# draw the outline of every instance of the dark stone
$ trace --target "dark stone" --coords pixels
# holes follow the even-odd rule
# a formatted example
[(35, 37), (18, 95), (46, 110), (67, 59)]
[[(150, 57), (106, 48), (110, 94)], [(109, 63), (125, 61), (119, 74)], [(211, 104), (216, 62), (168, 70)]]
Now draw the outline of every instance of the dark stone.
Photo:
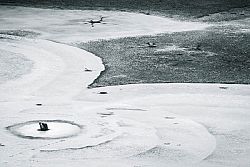
[(170, 145), (172, 143), (163, 143), (166, 145)]
[(88, 72), (92, 72), (92, 70), (85, 68), (85, 70), (83, 71)]
[(99, 94), (109, 94), (107, 92), (101, 91), (103, 92), (99, 92)]
[(42, 106), (42, 104), (40, 103), (35, 104), (38, 106)]
[(165, 117), (165, 119), (175, 119), (175, 117)]
[(106, 113), (96, 113), (103, 116), (107, 116), (114, 115), (114, 112), (110, 112)]

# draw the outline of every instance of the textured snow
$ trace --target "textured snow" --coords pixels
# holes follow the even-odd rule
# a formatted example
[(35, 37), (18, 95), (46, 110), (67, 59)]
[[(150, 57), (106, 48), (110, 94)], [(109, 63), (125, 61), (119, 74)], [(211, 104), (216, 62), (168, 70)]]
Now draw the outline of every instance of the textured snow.
[[(6, 82), (0, 85), (0, 110), (1, 114), (0, 121), (0, 166), (87, 166), (94, 167), (101, 166), (118, 167), (152, 166), (156, 167), (175, 166), (226, 166), (249, 166), (250, 145), (249, 114), (250, 89), (248, 85), (196, 84), (149, 84), (127, 85), (90, 89), (86, 88), (104, 69), (101, 59), (92, 54), (78, 48), (57, 42), (73, 43), (79, 40), (90, 40), (100, 38), (109, 38), (113, 29), (105, 28), (106, 25), (96, 25), (93, 30), (90, 25), (80, 25), (73, 19), (83, 19), (81, 17), (97, 16), (107, 14), (112, 22), (120, 24), (119, 28), (114, 29), (115, 36), (149, 34), (163, 32), (167, 25), (174, 25), (166, 31), (171, 31), (176, 24), (188, 24), (187, 28), (181, 28), (173, 31), (183, 31), (203, 28), (204, 24), (197, 23), (177, 22), (164, 18), (131, 13), (95, 11), (65, 11), (46, 9), (38, 9), (18, 7), (1, 7), (0, 13), (1, 19), (0, 29), (17, 29), (26, 28), (32, 31), (39, 31), (42, 35), (36, 38), (30, 39), (22, 38), (1, 41), (0, 49), (22, 55), (34, 63), (31, 72), (17, 79)], [(84, 128), (79, 132), (71, 127), (66, 132), (71, 134), (77, 131), (78, 135), (62, 139), (28, 139), (19, 137), (9, 132), (6, 127), (35, 120), (63, 120), (73, 122)], [(29, 124), (16, 129), (22, 134), (40, 135), (35, 124)], [(57, 124), (53, 124), (60, 136), (63, 129), (68, 128)], [(85, 68), (91, 69), (91, 72), (85, 72)], [(107, 92), (107, 94), (100, 94), (100, 92)], [(70, 24), (68, 20), (74, 20)], [(134, 23), (135, 19), (139, 23)], [(162, 25), (159, 29), (158, 25)]]

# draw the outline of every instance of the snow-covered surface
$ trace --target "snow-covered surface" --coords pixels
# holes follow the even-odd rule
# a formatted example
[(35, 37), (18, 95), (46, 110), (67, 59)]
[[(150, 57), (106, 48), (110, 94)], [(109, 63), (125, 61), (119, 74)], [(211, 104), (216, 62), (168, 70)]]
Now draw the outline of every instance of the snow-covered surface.
[[(156, 167), (175, 166), (214, 166), (222, 167), (249, 166), (250, 144), (250, 112), (250, 87), (245, 85), (197, 84), (147, 84), (116, 86), (92, 89), (86, 87), (97, 77), (104, 68), (101, 59), (83, 50), (67, 45), (45, 40), (46, 39), (69, 43), (84, 39), (89, 40), (101, 37), (110, 38), (110, 29), (97, 25), (102, 32), (101, 36), (92, 33), (89, 25), (80, 32), (74, 32), (76, 36), (72, 36), (72, 29), (80, 26), (74, 22), (69, 26), (67, 20), (75, 19), (85, 14), (88, 16), (104, 14), (104, 11), (65, 11), (44, 9), (1, 7), (0, 13), (1, 21), (0, 29), (16, 29), (29, 27), (30, 31), (42, 31), (42, 39), (28, 39), (22, 38), (0, 40), (0, 49), (17, 54), (21, 54), (34, 63), (31, 73), (24, 75), (17, 79), (6, 82), (0, 85), (0, 158), (0, 166), (77, 166), (86, 166), (95, 167), (99, 166), (120, 167), (152, 166)], [(69, 138), (44, 140), (20, 138), (10, 133), (5, 127), (35, 120), (63, 120), (73, 122), (84, 128), (75, 136)], [(167, 25), (170, 19), (129, 13), (105, 12), (109, 15), (124, 19), (115, 19), (124, 28), (114, 33), (125, 35), (137, 35), (141, 32), (156, 33), (152, 30), (164, 31), (164, 28), (158, 29), (147, 22)], [(17, 130), (21, 133), (37, 135), (35, 124), (32, 124), (32, 128), (25, 126)], [(196, 26), (190, 26), (187, 30), (196, 29)], [(132, 25), (133, 19), (139, 22)], [(84, 71), (85, 67), (93, 71)], [(188, 24), (201, 25), (198, 23), (186, 23)], [(65, 132), (75, 132), (70, 129)], [(103, 95), (99, 92), (108, 92)], [(49, 127), (53, 125), (49, 122)]]
[(30, 72), (33, 64), (31, 63), (33, 62), (19, 54), (15, 54), (10, 51), (2, 50), (0, 50), (0, 60), (1, 58), (0, 65), (0, 84), (12, 79), (19, 77)]
[[(32, 8), (0, 6), (0, 17), (1, 23), (0, 30), (12, 29), (25, 30), (31, 30), (41, 34), (40, 38), (54, 40), (67, 43), (74, 42), (80, 42), (99, 39), (104, 39), (118, 37), (122, 37), (140, 35), (148, 35), (167, 32), (169, 33), (174, 32), (197, 30), (203, 29), (210, 26), (204, 23), (178, 21), (171, 19), (154, 16), (124, 12), (103, 11), (85, 10), (84, 11), (78, 10), (65, 10), (43, 9)], [(105, 17), (103, 23), (105, 24), (96, 24), (92, 28), (90, 24), (84, 24), (90, 20), (98, 20), (101, 16)]]

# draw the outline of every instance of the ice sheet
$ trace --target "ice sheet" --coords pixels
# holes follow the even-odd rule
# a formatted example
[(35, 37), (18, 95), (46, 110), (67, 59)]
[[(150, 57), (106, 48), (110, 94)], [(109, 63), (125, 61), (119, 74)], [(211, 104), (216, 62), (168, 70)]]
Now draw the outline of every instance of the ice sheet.
[[(117, 86), (92, 89), (86, 88), (104, 69), (101, 59), (81, 49), (57, 42), (71, 43), (102, 38), (137, 35), (200, 29), (208, 26), (200, 23), (179, 22), (164, 18), (131, 13), (95, 11), (72, 11), (15, 7), (0, 7), (1, 29), (27, 29), (41, 33), (40, 37), (29, 39), (22, 37), (5, 42), (1, 42), (0, 49), (23, 55), (34, 62), (34, 67), (30, 73), (19, 78), (0, 85), (0, 110), (1, 114), (0, 121), (0, 166), (77, 166), (108, 166), (112, 167), (151, 166), (159, 167), (172, 166), (244, 166), (249, 166), (250, 143), (249, 114), (250, 89), (248, 85), (194, 84), (148, 84)], [(34, 120), (62, 120), (71, 121), (84, 127), (84, 132), (70, 138), (49, 140), (29, 139), (20, 138), (10, 133), (6, 128), (15, 124)], [(99, 15), (108, 16), (107, 24), (91, 26), (75, 19), (99, 17)], [(31, 127), (24, 127), (21, 132), (34, 134), (35, 126)], [(61, 132), (61, 128), (66, 129), (60, 125), (57, 130)], [(91, 70), (86, 72), (85, 68)], [(109, 28), (114, 25), (114, 29)], [(68, 132), (72, 132), (71, 128)]]

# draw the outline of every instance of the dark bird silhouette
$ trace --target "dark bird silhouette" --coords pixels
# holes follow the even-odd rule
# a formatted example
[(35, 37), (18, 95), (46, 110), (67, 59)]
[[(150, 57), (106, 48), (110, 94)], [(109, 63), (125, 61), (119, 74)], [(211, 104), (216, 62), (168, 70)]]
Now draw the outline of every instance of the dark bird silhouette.
[(106, 17), (102, 17), (98, 20), (94, 20), (92, 19), (89, 21), (87, 22), (90, 23), (93, 28), (95, 26), (93, 25), (99, 23), (99, 24), (103, 22), (103, 19)]

